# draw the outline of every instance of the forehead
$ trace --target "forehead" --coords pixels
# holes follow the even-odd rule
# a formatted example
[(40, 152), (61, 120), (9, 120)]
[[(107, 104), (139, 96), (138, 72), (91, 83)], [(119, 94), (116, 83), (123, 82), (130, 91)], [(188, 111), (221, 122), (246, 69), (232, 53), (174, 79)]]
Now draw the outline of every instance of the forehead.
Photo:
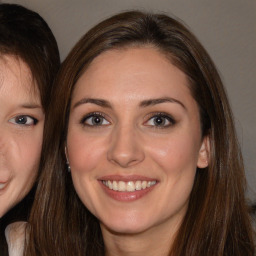
[[(190, 94), (187, 76), (178, 68), (160, 51), (152, 47), (138, 47), (136, 48), (129, 48), (114, 50), (109, 50), (96, 57), (89, 66), (76, 83), (73, 97), (83, 94), (96, 94), (91, 96), (103, 95), (106, 97), (114, 97), (113, 94), (119, 97), (124, 94), (128, 95), (136, 91), (141, 98), (142, 93), (145, 97), (149, 96), (152, 97), (153, 95), (161, 97), (167, 92), (171, 92), (173, 96), (179, 97), (182, 94)], [(132, 95), (135, 97), (136, 93)]]
[(27, 64), (20, 58), (16, 56), (10, 55), (0, 55), (0, 93), (6, 92), (10, 91), (10, 93), (14, 92), (19, 93), (22, 95), (26, 95), (30, 97), (37, 98), (39, 97), (39, 92), (37, 84), (35, 80), (32, 75), (31, 71)]

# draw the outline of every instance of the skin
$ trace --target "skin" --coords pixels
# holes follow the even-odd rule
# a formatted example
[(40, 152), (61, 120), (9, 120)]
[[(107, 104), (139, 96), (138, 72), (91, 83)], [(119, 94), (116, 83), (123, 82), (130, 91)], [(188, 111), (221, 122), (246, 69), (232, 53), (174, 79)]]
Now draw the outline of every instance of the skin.
[[(78, 81), (73, 92), (68, 130), (66, 154), (70, 164), (72, 177), (75, 188), (84, 205), (99, 219), (106, 248), (106, 255), (168, 255), (175, 234), (185, 214), (197, 167), (204, 168), (208, 166), (208, 138), (201, 138), (200, 119), (198, 107), (190, 92), (186, 75), (176, 67), (161, 53), (152, 47), (143, 47), (118, 50), (110, 50), (96, 57), (92, 63)], [(136, 192), (118, 200), (109, 194), (101, 181), (105, 179), (117, 179), (122, 180), (141, 179), (156, 180), (157, 182), (146, 194), (136, 197)], [(94, 125), (97, 120), (101, 121), (99, 125)], [(102, 101), (91, 101), (98, 98)], [(157, 119), (161, 124), (156, 124)]]
[(33, 185), (38, 168), (41, 151), (44, 119), (44, 114), (36, 84), (28, 67), (21, 59), (8, 55), (2, 55), (0, 58), (0, 145), (0, 217), (2, 217), (6, 212), (23, 199), (30, 190)]

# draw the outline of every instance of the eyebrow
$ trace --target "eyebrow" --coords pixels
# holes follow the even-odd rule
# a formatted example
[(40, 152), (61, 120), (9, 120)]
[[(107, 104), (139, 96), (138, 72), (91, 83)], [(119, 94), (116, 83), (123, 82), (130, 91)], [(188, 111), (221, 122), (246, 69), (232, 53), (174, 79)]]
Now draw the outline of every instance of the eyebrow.
[(80, 100), (76, 103), (75, 103), (73, 108), (75, 108), (83, 104), (90, 103), (98, 105), (102, 107), (111, 108), (111, 104), (107, 101), (102, 99), (84, 98)]
[(155, 105), (168, 102), (172, 103), (176, 103), (180, 105), (186, 110), (186, 108), (184, 104), (178, 100), (173, 98), (168, 97), (164, 97), (164, 98), (151, 99), (142, 101), (140, 104), (140, 107), (154, 106)]
[[(145, 107), (152, 106), (163, 103), (176, 103), (180, 105), (186, 110), (186, 108), (184, 104), (178, 100), (168, 97), (163, 97), (165, 98), (160, 98), (144, 100), (138, 105), (141, 107)], [(112, 108), (111, 104), (107, 101), (102, 99), (84, 98), (74, 104), (73, 108), (75, 108), (83, 104), (90, 103), (98, 105), (102, 107), (111, 108)]]
[(42, 106), (37, 104), (21, 104), (20, 107), (23, 108), (31, 109), (42, 108)]

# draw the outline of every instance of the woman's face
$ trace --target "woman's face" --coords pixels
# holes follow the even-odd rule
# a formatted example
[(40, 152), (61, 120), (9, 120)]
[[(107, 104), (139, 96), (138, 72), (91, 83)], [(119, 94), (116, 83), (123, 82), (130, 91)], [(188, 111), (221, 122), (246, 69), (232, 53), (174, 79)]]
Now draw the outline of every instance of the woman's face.
[(0, 148), (0, 217), (4, 215), (7, 211), (24, 198), (24, 196), (28, 193), (32, 186), (37, 172), (41, 151), (44, 117), (38, 90), (29, 68), (22, 60), (8, 55), (0, 56)]
[(80, 78), (75, 86), (72, 98), (67, 140), (67, 155), (71, 168), (72, 177), (75, 188), (84, 205), (100, 220), (102, 230), (121, 233), (137, 233), (158, 228), (175, 230), (184, 216), (193, 184), (197, 167), (203, 168), (207, 166), (207, 141), (201, 137), (199, 110), (197, 104), (191, 95), (185, 74), (172, 64), (163, 55), (153, 48), (148, 47), (108, 51), (95, 58), (91, 65)]

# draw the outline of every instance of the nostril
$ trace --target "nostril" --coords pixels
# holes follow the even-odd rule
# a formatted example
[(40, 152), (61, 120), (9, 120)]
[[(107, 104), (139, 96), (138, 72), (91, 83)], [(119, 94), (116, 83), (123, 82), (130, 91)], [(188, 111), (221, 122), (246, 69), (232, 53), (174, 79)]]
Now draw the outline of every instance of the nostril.
[(107, 156), (109, 161), (120, 166), (124, 168), (132, 166), (140, 162), (144, 159), (144, 155), (143, 148), (139, 142), (140, 141), (133, 127), (127, 124), (125, 127), (125, 125), (117, 127), (117, 128), (114, 132), (113, 130), (113, 135), (110, 142), (108, 150), (108, 154)]
[(136, 148), (138, 149), (134, 149), (125, 152), (117, 149), (113, 150), (109, 150), (108, 156), (108, 160), (124, 168), (132, 166), (140, 162), (144, 159), (144, 154), (142, 150), (143, 149)]
[(120, 166), (124, 168), (129, 167), (140, 161), (137, 161), (136, 159), (132, 159), (128, 158), (130, 159), (125, 158), (127, 159), (121, 158), (123, 159), (119, 158), (115, 158), (117, 159), (113, 159), (112, 161)]

